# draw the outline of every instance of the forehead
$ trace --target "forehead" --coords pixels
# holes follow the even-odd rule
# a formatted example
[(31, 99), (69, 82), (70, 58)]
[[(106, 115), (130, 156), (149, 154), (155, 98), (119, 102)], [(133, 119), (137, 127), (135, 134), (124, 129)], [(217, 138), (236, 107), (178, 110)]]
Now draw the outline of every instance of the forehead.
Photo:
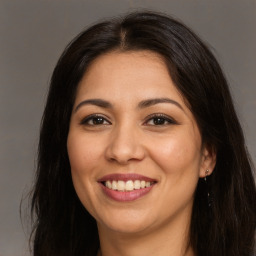
[(107, 97), (106, 92), (112, 91), (112, 97), (119, 95), (122, 99), (126, 94), (126, 98), (130, 95), (136, 98), (136, 96), (142, 95), (145, 97), (159, 96), (157, 94), (173, 94), (173, 96), (183, 98), (179, 91), (177, 89), (172, 80), (168, 69), (162, 56), (156, 53), (149, 51), (137, 51), (121, 52), (115, 51), (100, 56), (93, 61), (82, 78), (78, 86), (77, 96), (78, 98), (81, 94), (94, 97), (96, 93), (100, 97)]

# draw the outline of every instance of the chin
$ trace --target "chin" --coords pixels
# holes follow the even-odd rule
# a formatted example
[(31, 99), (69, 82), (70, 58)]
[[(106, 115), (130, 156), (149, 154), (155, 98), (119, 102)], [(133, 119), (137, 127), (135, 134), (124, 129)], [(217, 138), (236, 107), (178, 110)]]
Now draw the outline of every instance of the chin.
[(138, 214), (138, 212), (134, 211), (129, 211), (125, 210), (125, 213), (120, 212), (120, 211), (115, 214), (111, 214), (110, 217), (104, 216), (106, 217), (101, 218), (101, 220), (97, 221), (98, 225), (99, 226), (103, 226), (106, 228), (115, 232), (126, 233), (138, 233), (142, 232), (150, 226), (154, 222), (152, 218), (152, 215), (143, 213)]

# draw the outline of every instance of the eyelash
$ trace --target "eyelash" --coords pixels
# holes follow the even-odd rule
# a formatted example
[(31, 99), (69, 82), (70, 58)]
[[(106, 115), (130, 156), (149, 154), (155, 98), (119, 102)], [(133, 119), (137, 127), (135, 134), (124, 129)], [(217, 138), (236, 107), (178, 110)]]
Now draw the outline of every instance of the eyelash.
[(106, 119), (106, 118), (99, 114), (93, 114), (88, 116), (79, 123), (82, 125), (94, 126), (101, 125), (105, 125), (107, 124), (89, 124), (89, 122), (98, 119), (96, 118), (101, 119), (102, 119), (104, 123), (105, 122), (107, 121), (108, 124), (106, 125), (112, 124)]
[[(147, 117), (145, 122), (143, 123), (150, 126), (164, 126), (173, 124), (177, 124), (177, 123), (174, 119), (169, 117), (164, 114), (159, 113), (157, 114), (152, 114)], [(156, 119), (160, 120), (160, 122), (159, 124), (156, 124), (153, 120), (155, 119), (156, 122)], [(149, 121), (153, 121), (154, 123), (155, 124), (149, 124), (148, 125)], [(162, 123), (161, 122), (162, 121), (164, 121), (164, 124)]]
[[(177, 123), (174, 119), (169, 117), (164, 114), (159, 113), (157, 114), (152, 114), (148, 116), (147, 117), (145, 122), (143, 122), (144, 125), (151, 126), (164, 126), (173, 124), (177, 124)], [(93, 114), (88, 116), (79, 123), (82, 125), (92, 126), (103, 125), (111, 125), (111, 122), (107, 120), (108, 119), (99, 114)], [(100, 121), (104, 123), (100, 123), (98, 124), (92, 123), (90, 125), (89, 121), (90, 122), (96, 121), (97, 118), (102, 120)], [(149, 121), (153, 121), (154, 122), (153, 124), (149, 124)], [(158, 123), (160, 120), (160, 123), (156, 124), (156, 120), (158, 119)], [(105, 123), (106, 122), (108, 123)]]

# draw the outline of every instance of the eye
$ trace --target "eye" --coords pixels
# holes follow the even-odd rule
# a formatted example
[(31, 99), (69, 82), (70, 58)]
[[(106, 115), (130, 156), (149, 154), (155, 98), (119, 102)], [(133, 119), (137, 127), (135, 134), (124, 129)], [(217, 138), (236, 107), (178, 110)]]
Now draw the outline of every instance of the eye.
[(96, 114), (92, 115), (91, 115), (82, 120), (81, 123), (83, 125), (94, 126), (103, 125), (107, 125), (111, 124), (107, 119), (102, 116), (98, 115), (94, 115)]
[(160, 126), (173, 124), (177, 124), (175, 120), (163, 114), (152, 114), (154, 115), (150, 115), (147, 119), (145, 123), (146, 125), (155, 126)]

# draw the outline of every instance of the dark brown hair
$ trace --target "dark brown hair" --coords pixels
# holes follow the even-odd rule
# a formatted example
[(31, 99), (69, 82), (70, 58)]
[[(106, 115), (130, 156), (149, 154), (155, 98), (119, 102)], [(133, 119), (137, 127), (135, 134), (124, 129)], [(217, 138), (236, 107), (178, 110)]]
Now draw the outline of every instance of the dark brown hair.
[[(99, 245), (99, 241), (96, 223), (79, 201), (72, 184), (70, 169), (66, 145), (70, 119), (78, 83), (93, 60), (104, 53), (115, 50), (126, 51), (149, 50), (160, 54), (165, 61), (171, 76), (178, 90), (182, 93), (197, 121), (204, 143), (210, 146), (217, 154), (217, 162), (213, 173), (208, 180), (208, 187), (204, 185), (203, 180), (199, 180), (195, 195), (190, 233), (190, 244), (193, 248), (197, 256), (252, 256), (254, 247), (255, 221), (256, 206), (255, 201), (256, 195), (253, 171), (246, 148), (242, 130), (235, 112), (226, 80), (218, 63), (213, 55), (202, 41), (189, 29), (179, 22), (165, 15), (151, 12), (136, 12), (120, 17), (104, 21), (89, 28), (76, 37), (67, 47), (58, 62), (53, 73), (47, 101), (42, 121), (38, 157), (38, 163), (36, 179), (32, 201), (32, 212), (35, 217), (33, 236), (34, 256), (75, 256), (96, 255)], [(209, 189), (213, 198), (210, 209), (208, 206), (207, 195)]]

